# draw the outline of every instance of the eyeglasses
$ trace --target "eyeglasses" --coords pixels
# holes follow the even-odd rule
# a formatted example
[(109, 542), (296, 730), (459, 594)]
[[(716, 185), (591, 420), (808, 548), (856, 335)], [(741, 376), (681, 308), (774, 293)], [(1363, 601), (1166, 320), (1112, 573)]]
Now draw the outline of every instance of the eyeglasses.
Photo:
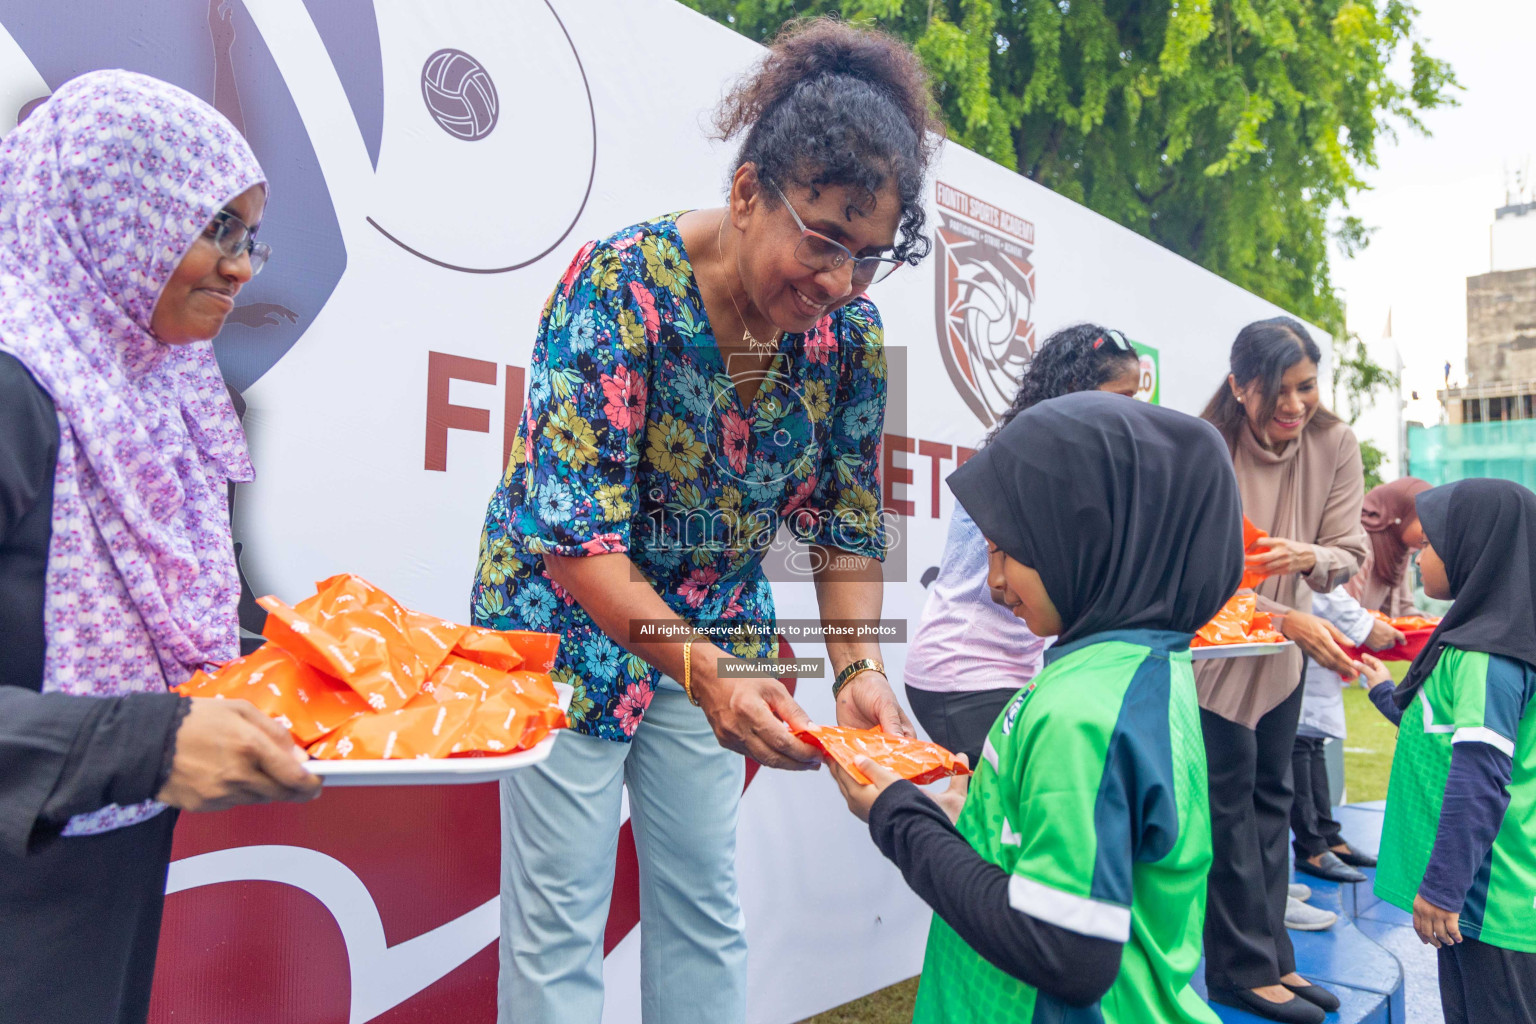
[(1111, 344), (1117, 349), (1127, 354), (1137, 354), (1132, 344), (1117, 330), (1110, 329), (1095, 339), (1092, 346), (1095, 351), (1107, 342)]
[(252, 276), (260, 273), (272, 253), (269, 244), (255, 241), (255, 231), (231, 211), (224, 209), (214, 214), (203, 237), (210, 239), (225, 258), (236, 259), (245, 254), (249, 255)]
[(903, 264), (902, 260), (884, 257), (859, 257), (846, 247), (824, 235), (808, 229), (778, 185), (770, 183), (788, 209), (802, 234), (794, 253), (797, 260), (804, 266), (819, 273), (837, 270), (850, 260), (853, 264), (852, 285), (859, 291), (886, 278)]

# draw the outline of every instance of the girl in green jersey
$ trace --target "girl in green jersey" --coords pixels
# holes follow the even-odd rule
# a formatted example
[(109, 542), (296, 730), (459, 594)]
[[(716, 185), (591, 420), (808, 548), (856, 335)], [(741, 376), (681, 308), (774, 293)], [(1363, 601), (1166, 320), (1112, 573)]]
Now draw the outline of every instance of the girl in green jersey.
[(1214, 1024), (1216, 1017), (1188, 984), (1198, 962), (1211, 846), (1205, 756), (1189, 648), (1192, 635), (1237, 588), (1242, 568), (1241, 513), (1236, 479), (1216, 429), (1192, 416), (1090, 391), (1045, 401), (1021, 414), (948, 481), (990, 546), (991, 586), (1036, 635), (1056, 637), (1040, 674), (1014, 696), (988, 734), (971, 785), (955, 784), (937, 801), (870, 763), (862, 768), (876, 784), (862, 787), (833, 767), (852, 811), (867, 820), (877, 845), (934, 911), (915, 1021), (965, 1024), (1040, 1020), (1113, 1024)]
[(1426, 596), (1455, 601), (1402, 682), (1395, 689), (1379, 662), (1368, 660), (1374, 701), (1400, 728), (1391, 774), (1375, 890), (1384, 900), (1412, 914), (1420, 940), (1439, 949), (1439, 981), (1447, 1022), (1536, 1021), (1536, 714), (1531, 713), (1536, 687), (1536, 494), (1513, 482), (1473, 478), (1418, 494), (1417, 511), (1428, 543), (1419, 556)]

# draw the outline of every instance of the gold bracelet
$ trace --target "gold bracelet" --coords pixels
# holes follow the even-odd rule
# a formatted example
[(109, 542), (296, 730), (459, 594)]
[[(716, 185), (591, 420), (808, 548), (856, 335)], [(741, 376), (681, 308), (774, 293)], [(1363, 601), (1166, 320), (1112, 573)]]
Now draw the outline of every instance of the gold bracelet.
[(689, 701), (695, 706), (701, 706), (693, 691), (691, 675), (691, 648), (699, 637), (693, 634), (684, 644), (684, 677), (682, 681), (685, 693)]
[(832, 694), (835, 700), (846, 684), (859, 674), (866, 671), (876, 671), (884, 675), (885, 673), (883, 663), (876, 659), (867, 658), (857, 660), (844, 667), (838, 674), (832, 688)]

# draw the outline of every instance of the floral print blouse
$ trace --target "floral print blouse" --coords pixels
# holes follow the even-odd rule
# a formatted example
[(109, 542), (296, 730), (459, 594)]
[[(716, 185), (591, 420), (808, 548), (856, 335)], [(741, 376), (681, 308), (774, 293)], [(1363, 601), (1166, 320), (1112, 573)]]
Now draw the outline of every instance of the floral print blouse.
[(673, 611), (740, 657), (763, 657), (776, 652), (773, 598), (761, 564), (782, 523), (801, 540), (883, 560), (886, 542), (879, 514), (878, 464), (886, 395), (886, 366), (879, 313), (864, 296), (830, 314), (805, 334), (783, 336), (751, 404), (743, 404), (722, 359), (673, 213), (582, 247), (544, 307), (529, 370), (527, 405), (506, 473), (489, 502), (472, 596), (472, 620), (482, 626), (559, 632), (562, 636), (554, 677), (574, 687), (571, 726), (581, 732), (624, 743), (633, 737), (662, 673), (605, 633), (546, 572), (542, 557), (626, 553)]

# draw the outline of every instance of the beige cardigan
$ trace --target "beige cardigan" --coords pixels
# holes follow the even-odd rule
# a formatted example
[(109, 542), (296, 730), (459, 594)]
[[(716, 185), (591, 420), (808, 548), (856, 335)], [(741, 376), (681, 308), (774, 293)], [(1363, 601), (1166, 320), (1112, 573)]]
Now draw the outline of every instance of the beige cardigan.
[[(1311, 612), (1311, 592), (1327, 593), (1357, 573), (1369, 550), (1367, 535), (1360, 522), (1364, 490), (1363, 468), (1356, 437), (1342, 421), (1318, 426), (1314, 420), (1298, 439), (1277, 453), (1265, 450), (1245, 424), (1239, 434), (1233, 461), (1246, 517), (1271, 535), (1312, 544), (1317, 563), (1310, 573), (1271, 577), (1257, 587), (1260, 607), (1277, 615), (1277, 627), (1284, 614), (1293, 609)], [(1271, 656), (1201, 661), (1194, 667), (1201, 708), (1253, 729), (1262, 716), (1284, 701), (1301, 682), (1302, 654), (1295, 648)]]

